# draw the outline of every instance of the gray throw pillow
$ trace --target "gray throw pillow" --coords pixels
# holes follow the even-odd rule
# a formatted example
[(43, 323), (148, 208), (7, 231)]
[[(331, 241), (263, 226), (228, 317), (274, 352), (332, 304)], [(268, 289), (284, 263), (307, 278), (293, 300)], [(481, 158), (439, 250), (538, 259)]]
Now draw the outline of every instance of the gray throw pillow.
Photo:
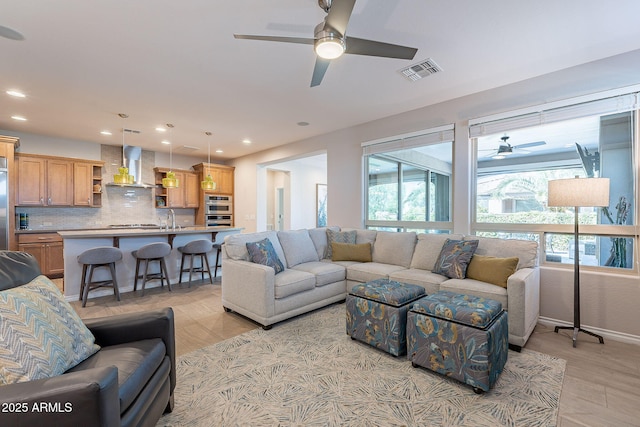
[(325, 257), (331, 259), (332, 257), (332, 250), (331, 243), (337, 243), (356, 244), (357, 230), (347, 231), (338, 231), (327, 229), (327, 238), (328, 240), (327, 253)]
[(464, 279), (466, 276), (466, 271), (478, 245), (478, 240), (457, 240), (447, 239), (444, 244), (434, 266), (432, 272), (443, 275), (450, 278)]

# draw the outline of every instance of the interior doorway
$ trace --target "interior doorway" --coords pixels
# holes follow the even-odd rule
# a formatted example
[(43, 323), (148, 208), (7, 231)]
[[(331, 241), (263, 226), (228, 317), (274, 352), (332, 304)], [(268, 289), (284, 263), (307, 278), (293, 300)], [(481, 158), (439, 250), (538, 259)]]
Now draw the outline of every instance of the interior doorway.
[(276, 210), (275, 213), (276, 231), (280, 231), (285, 230), (284, 225), (285, 212), (284, 209), (284, 197), (285, 195), (283, 186), (276, 189), (276, 196), (275, 205)]

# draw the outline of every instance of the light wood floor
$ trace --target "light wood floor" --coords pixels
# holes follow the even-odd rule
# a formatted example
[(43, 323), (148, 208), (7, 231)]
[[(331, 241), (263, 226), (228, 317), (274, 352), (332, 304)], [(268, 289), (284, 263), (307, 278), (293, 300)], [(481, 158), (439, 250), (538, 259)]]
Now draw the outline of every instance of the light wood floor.
[[(539, 324), (525, 348), (560, 357), (568, 362), (561, 395), (558, 425), (562, 427), (587, 426), (604, 426), (609, 427), (640, 426), (640, 346), (607, 340), (604, 345), (598, 343), (596, 339), (581, 333), (578, 338), (577, 348), (573, 348), (569, 332), (562, 331), (558, 334), (548, 327)], [(256, 328), (256, 324), (234, 313), (225, 313), (221, 305), (221, 290), (219, 281), (213, 284), (174, 285), (171, 293), (165, 288), (155, 288), (147, 290), (144, 297), (132, 292), (122, 294), (122, 302), (117, 302), (113, 296), (90, 298), (86, 307), (82, 308), (80, 302), (71, 302), (82, 318), (107, 316), (168, 306), (173, 307), (175, 313), (177, 354), (181, 355)]]

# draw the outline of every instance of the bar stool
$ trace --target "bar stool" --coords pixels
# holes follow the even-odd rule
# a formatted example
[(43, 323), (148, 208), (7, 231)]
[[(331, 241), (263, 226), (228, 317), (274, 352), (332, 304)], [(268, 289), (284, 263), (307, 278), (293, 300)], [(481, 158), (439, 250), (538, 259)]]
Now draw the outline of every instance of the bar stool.
[[(210, 283), (213, 284), (210, 268), (207, 255), (212, 249), (212, 245), (211, 241), (204, 239), (192, 241), (185, 245), (178, 248), (178, 249), (182, 254), (180, 270), (180, 276), (179, 283), (182, 283), (182, 273), (188, 271), (189, 273), (189, 288), (192, 280), (192, 272), (201, 273), (201, 280), (204, 280), (205, 271), (208, 274)], [(200, 257), (200, 267), (194, 267), (194, 256)], [(184, 268), (184, 264), (186, 256), (190, 256), (190, 261), (189, 268)]]
[(222, 246), (224, 243), (220, 244), (213, 244), (213, 248), (216, 252), (216, 261), (214, 271), (214, 277), (218, 276), (217, 275), (217, 271), (220, 266), (221, 269), (221, 265), (220, 262)]
[[(105, 246), (90, 249), (85, 251), (77, 257), (78, 262), (83, 265), (79, 300), (82, 300), (82, 307), (85, 307), (88, 297), (89, 291), (102, 287), (112, 287), (117, 300), (120, 301), (120, 296), (116, 276), (115, 263), (122, 259), (122, 253), (119, 249), (114, 247)], [(110, 272), (111, 278), (107, 280), (93, 281), (93, 276), (94, 270), (101, 267), (108, 268)], [(89, 276), (87, 282), (87, 270), (89, 266)]]
[[(167, 271), (165, 260), (165, 257), (169, 255), (171, 251), (171, 247), (168, 243), (160, 242), (145, 245), (131, 253), (134, 258), (136, 258), (136, 265), (134, 287), (135, 292), (137, 289), (138, 278), (142, 278), (142, 296), (144, 296), (145, 287), (147, 282), (154, 279), (160, 279), (161, 283), (163, 287), (165, 278), (170, 292), (172, 290)], [(154, 262), (154, 261), (159, 263), (159, 273), (148, 273), (149, 263)], [(144, 274), (139, 274), (141, 261), (145, 263)]]

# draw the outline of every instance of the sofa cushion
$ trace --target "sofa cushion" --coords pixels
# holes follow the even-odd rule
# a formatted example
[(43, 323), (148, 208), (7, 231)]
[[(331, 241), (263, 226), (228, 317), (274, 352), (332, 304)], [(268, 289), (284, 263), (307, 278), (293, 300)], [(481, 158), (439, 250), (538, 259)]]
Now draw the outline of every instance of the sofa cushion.
[(445, 281), (440, 284), (440, 291), (448, 291), (463, 294), (468, 294), (488, 299), (493, 299), (498, 301), (501, 303), (504, 310), (508, 310), (508, 306), (507, 289), (484, 282), (467, 278), (465, 279), (450, 279)]
[(515, 273), (519, 261), (517, 257), (503, 258), (499, 258), (475, 254), (472, 258), (467, 268), (466, 277), (489, 283), (506, 288), (508, 277)]
[(518, 257), (519, 260), (517, 269), (526, 268), (532, 268), (537, 265), (538, 257), (538, 243), (534, 241), (514, 239), (507, 239), (491, 238), (472, 236), (466, 236), (464, 240), (478, 240), (478, 246), (475, 253), (481, 255), (499, 257), (497, 258)]
[(394, 272), (389, 275), (389, 279), (395, 281), (411, 284), (422, 286), (428, 295), (439, 291), (440, 285), (443, 282), (449, 279), (447, 277), (421, 269), (407, 269)]
[(307, 229), (302, 229), (298, 230), (278, 231), (278, 238), (283, 249), (288, 268), (306, 262), (320, 261), (315, 247)]
[(272, 267), (274, 270), (276, 275), (282, 272), (285, 268), (275, 251), (270, 239), (266, 238), (257, 242), (247, 242), (246, 247), (250, 257), (251, 262)]
[(314, 289), (316, 282), (316, 278), (313, 274), (295, 269), (287, 269), (281, 273), (275, 276), (274, 291), (276, 299), (284, 298), (297, 293)]
[(335, 242), (340, 243), (355, 244), (356, 242), (357, 233), (356, 230), (342, 231), (336, 231), (331, 229), (327, 229), (327, 233), (328, 245), (326, 255), (327, 258), (332, 259), (332, 246), (331, 244)]
[(247, 250), (246, 245), (247, 242), (256, 242), (268, 238), (271, 242), (280, 260), (285, 260), (285, 256), (277, 236), (277, 231), (266, 231), (264, 232), (242, 234), (233, 234), (225, 237), (224, 251), (229, 258), (236, 260), (250, 261), (250, 257)]
[(442, 248), (434, 266), (433, 273), (441, 274), (450, 278), (464, 279), (466, 275), (466, 271), (469, 263), (476, 249), (478, 244), (477, 240), (459, 240), (447, 239)]
[(303, 263), (296, 266), (292, 269), (306, 272), (315, 275), (316, 286), (322, 286), (341, 281), (346, 280), (346, 268), (340, 265), (336, 264), (318, 261), (319, 262), (313, 262)]
[(411, 261), (410, 268), (433, 271), (435, 263), (442, 248), (447, 239), (455, 239), (462, 240), (464, 235), (456, 234), (446, 234), (424, 233), (417, 234), (417, 241), (413, 256)]
[(347, 261), (370, 262), (372, 261), (371, 247), (371, 243), (356, 244), (352, 244), (333, 242), (331, 243), (332, 251), (332, 261)]
[(316, 249), (318, 256), (320, 260), (327, 258), (327, 253), (328, 241), (327, 230), (339, 231), (339, 227), (321, 227), (319, 228), (314, 228), (308, 230), (310, 236)]
[(166, 348), (161, 338), (154, 338), (116, 345), (103, 347), (100, 351), (67, 372), (77, 372), (94, 368), (114, 366), (118, 369), (118, 376), (120, 407), (121, 415), (126, 410), (140, 393), (162, 362), (166, 354)]
[(95, 343), (95, 338), (60, 292), (56, 285), (45, 276), (40, 275), (27, 284), (6, 290), (0, 292), (0, 368), (0, 385), (53, 377), (61, 374), (87, 358), (100, 349)]
[(372, 262), (370, 263), (359, 263), (351, 265), (347, 267), (347, 279), (350, 280), (360, 282), (367, 282), (379, 279), (388, 279), (391, 274), (398, 271), (404, 270), (406, 268), (396, 265)]
[(374, 245), (372, 258), (374, 262), (397, 265), (406, 268), (410, 266), (416, 243), (416, 232), (387, 232), (381, 231), (377, 233)]

